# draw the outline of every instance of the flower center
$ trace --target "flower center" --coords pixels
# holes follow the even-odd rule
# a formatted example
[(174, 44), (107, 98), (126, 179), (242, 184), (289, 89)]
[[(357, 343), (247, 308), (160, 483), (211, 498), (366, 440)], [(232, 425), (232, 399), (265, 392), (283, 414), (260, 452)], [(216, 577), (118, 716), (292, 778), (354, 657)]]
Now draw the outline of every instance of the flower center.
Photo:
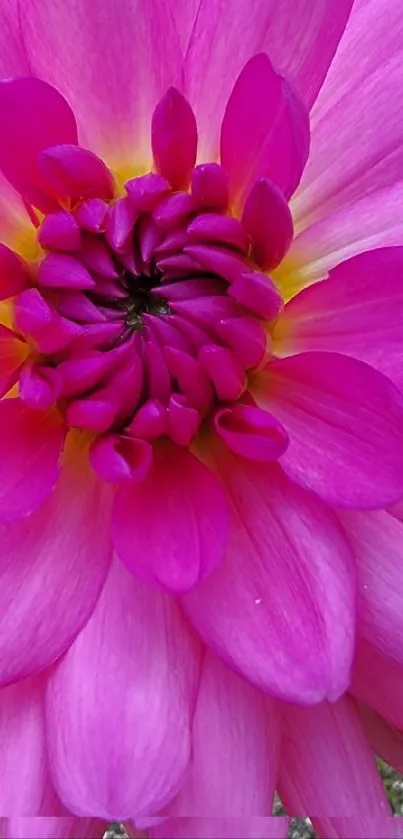
[(194, 168), (190, 191), (174, 191), (165, 178), (154, 172), (126, 182), (126, 196), (115, 199), (96, 196), (71, 200), (68, 209), (46, 215), (37, 236), (44, 253), (28, 286), (13, 299), (14, 326), (30, 346), (30, 355), (20, 371), (20, 398), (32, 407), (43, 410), (57, 404), (69, 427), (148, 442), (166, 436), (179, 445), (189, 445), (210, 412), (240, 399), (246, 389), (248, 372), (260, 365), (266, 354), (266, 322), (275, 318), (283, 301), (267, 274), (260, 273), (254, 261), (251, 240), (241, 221), (229, 214), (227, 180), (224, 170), (216, 163)]

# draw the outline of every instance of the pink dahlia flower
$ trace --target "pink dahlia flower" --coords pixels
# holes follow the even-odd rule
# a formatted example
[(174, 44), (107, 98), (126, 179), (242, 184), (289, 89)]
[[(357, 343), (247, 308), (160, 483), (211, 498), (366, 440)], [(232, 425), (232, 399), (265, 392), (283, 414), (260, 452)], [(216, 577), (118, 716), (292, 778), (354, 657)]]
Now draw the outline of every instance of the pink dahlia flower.
[(401, 767), (403, 716), (403, 524), (399, 502), (403, 495), (403, 290), (403, 125), (401, 100), (403, 28), (400, 0), (333, 0), (182, 1), (178, 0), (12, 1), (1, 4), (0, 103), (1, 235), (0, 488), (0, 712), (3, 834), (9, 837), (100, 836), (108, 819), (129, 820), (131, 830), (159, 837), (281, 837), (288, 820), (269, 818), (274, 790), (278, 787), (290, 813), (311, 815), (322, 836), (393, 836), (396, 828), (373, 763), (373, 749)]

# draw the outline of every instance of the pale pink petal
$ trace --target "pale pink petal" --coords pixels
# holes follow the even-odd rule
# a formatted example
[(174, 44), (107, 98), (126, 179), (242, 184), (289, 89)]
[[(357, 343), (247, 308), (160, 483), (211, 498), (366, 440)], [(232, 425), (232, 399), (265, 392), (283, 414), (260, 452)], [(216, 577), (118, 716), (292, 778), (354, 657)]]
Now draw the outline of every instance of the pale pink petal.
[(111, 556), (110, 523), (111, 494), (109, 488), (100, 482), (87, 464), (87, 454), (71, 443), (69, 437), (60, 478), (54, 491), (38, 512), (21, 521), (0, 528), (0, 672), (3, 685), (48, 666), (66, 649), (86, 622), (94, 607), (107, 574)]
[(172, 818), (149, 830), (149, 839), (234, 839), (234, 837), (245, 839), (286, 839), (289, 819), (285, 817), (255, 817), (205, 817), (183, 818)]
[(369, 195), (402, 178), (403, 150), (403, 108), (400, 94), (403, 75), (403, 23), (400, 3), (396, 0), (386, 0), (381, 4), (375, 0), (355, 4), (347, 29), (312, 114), (312, 133), (311, 156), (293, 206), (295, 216), (304, 227), (365, 195)]
[(277, 781), (279, 754), (279, 722), (275, 702), (262, 694), (233, 672), (210, 652), (206, 652), (203, 659), (197, 702), (193, 720), (192, 741), (192, 755), (180, 792), (165, 812), (172, 816), (224, 817), (263, 816), (271, 812), (274, 793)]
[(214, 570), (221, 560), (226, 546), (228, 527), (227, 503), (222, 486), (212, 472), (191, 453), (184, 448), (167, 445), (160, 448), (155, 446), (153, 464), (143, 481), (123, 484), (117, 493), (113, 516), (113, 529), (115, 549), (128, 568), (142, 579), (177, 593), (184, 592)]
[(5, 839), (102, 839), (103, 836), (108, 826), (106, 822), (100, 819), (92, 818), (63, 817), (55, 818), (22, 818), (14, 817), (7, 820)]
[(256, 377), (252, 392), (259, 405), (273, 413), (285, 427), (290, 439), (289, 445), (280, 462), (289, 476), (303, 486), (317, 492), (326, 502), (336, 506), (363, 509), (377, 508), (395, 503), (403, 495), (403, 403), (400, 394), (386, 377), (360, 361), (336, 353), (324, 352), (308, 352), (271, 362), (265, 370)]
[(221, 162), (229, 176), (230, 197), (240, 205), (257, 179), (269, 178), (288, 199), (293, 194), (300, 180), (309, 153), (309, 117), (304, 105), (287, 80), (275, 71), (267, 55), (260, 54), (253, 57), (243, 69), (234, 86), (226, 106), (221, 128), (220, 147)]
[(351, 553), (344, 536), (331, 513), (318, 499), (289, 482), (278, 466), (241, 461), (222, 450), (215, 455), (216, 463), (225, 482), (232, 504), (229, 545), (224, 561), (214, 574), (182, 598), (187, 612), (203, 637), (224, 659), (260, 688), (290, 700), (314, 703), (327, 696), (334, 698), (344, 691), (348, 683), (354, 642), (355, 579)]
[(0, 732), (2, 771), (2, 781), (0, 787), (0, 812), (5, 816), (16, 816), (41, 815), (52, 816), (61, 815), (63, 811), (62, 805), (58, 801), (50, 780), (46, 750), (44, 706), (44, 691), (46, 679), (36, 676), (0, 690)]
[(403, 668), (388, 658), (383, 656), (369, 644), (361, 642), (358, 645), (352, 681), (350, 690), (355, 697), (370, 706), (392, 725), (403, 730)]
[[(227, 101), (235, 80), (248, 60), (257, 53), (266, 52), (276, 67), (294, 83), (308, 106), (314, 101), (334, 54), (352, 5), (352, 0), (312, 0), (308, 5), (305, 0), (255, 0), (247, 4), (232, 0), (223, 3), (216, 0), (202, 0), (197, 4), (176, 0), (170, 0), (183, 48), (189, 42), (185, 63), (185, 92), (196, 112), (202, 146), (201, 160), (215, 159), (218, 149), (219, 128)], [(195, 16), (193, 30), (190, 26), (191, 9)]]
[(306, 351), (325, 351), (342, 353), (364, 361), (388, 376), (401, 390), (403, 386), (403, 366), (401, 362), (403, 353), (403, 247), (381, 249), (358, 255), (334, 268), (327, 279), (304, 290), (292, 298), (278, 318), (273, 333), (274, 342), (273, 353), (283, 356)]
[(403, 665), (403, 523), (387, 512), (381, 511), (365, 512), (342, 511), (340, 517), (355, 555), (358, 579), (358, 618), (357, 631), (360, 637), (372, 644), (380, 653), (391, 658), (398, 664)]
[(372, 747), (375, 754), (380, 757), (396, 770), (403, 774), (403, 732), (390, 725), (379, 715), (374, 710), (362, 703), (357, 703), (362, 723), (368, 739)]
[(0, 81), (0, 108), (2, 115), (2, 128), (0, 136), (0, 168), (2, 172), (23, 198), (45, 212), (55, 209), (58, 205), (41, 174), (38, 162), (38, 155), (44, 148), (62, 143), (77, 143), (77, 129), (74, 115), (66, 101), (55, 88), (39, 79), (29, 77)]
[(376, 768), (375, 761), (353, 701), (345, 696), (336, 703), (323, 703), (317, 707), (308, 709), (285, 705), (282, 709), (283, 721), (283, 732), (280, 769), (279, 792), (287, 811), (301, 817), (308, 814), (318, 826), (318, 834), (322, 835), (320, 821), (321, 817), (360, 817), (367, 826), (368, 836), (384, 837), (383, 832), (375, 833), (382, 825), (384, 817), (390, 813), (389, 804)]
[(75, 0), (67, 5), (60, 0), (27, 1), (20, 5), (21, 28), (27, 52), (33, 71), (56, 86), (69, 101), (77, 117), (81, 142), (112, 165), (124, 170), (148, 167), (151, 161), (150, 126), (152, 110), (170, 85), (178, 85), (180, 69), (180, 51), (168, 0), (159, 0), (151, 3), (146, 0), (104, 0), (101, 11), (95, 14), (92, 0)]
[(41, 506), (56, 484), (60, 468), (59, 462), (65, 434), (65, 430), (62, 420), (56, 412), (52, 411), (45, 412), (33, 410), (16, 398), (2, 400), (0, 407), (0, 522), (5, 523), (15, 521), (33, 512)]
[(18, 16), (18, 0), (10, 0), (1, 4), (0, 11), (0, 31), (1, 35), (0, 62), (0, 78), (8, 78), (18, 76), (26, 76), (30, 74), (30, 68), (20, 30)]
[(403, 180), (361, 198), (333, 212), (311, 225), (301, 233), (295, 237), (290, 249), (275, 276), (286, 296), (291, 297), (298, 289), (326, 276), (330, 269), (356, 254), (382, 247), (400, 245), (403, 240)]
[(135, 817), (159, 811), (178, 790), (190, 756), (191, 737), (190, 726), (198, 675), (198, 646), (173, 599), (141, 584), (116, 560), (93, 615), (86, 626), (50, 676), (47, 698), (47, 714), (50, 762), (56, 788), (66, 806), (81, 815), (97, 814), (108, 820)]

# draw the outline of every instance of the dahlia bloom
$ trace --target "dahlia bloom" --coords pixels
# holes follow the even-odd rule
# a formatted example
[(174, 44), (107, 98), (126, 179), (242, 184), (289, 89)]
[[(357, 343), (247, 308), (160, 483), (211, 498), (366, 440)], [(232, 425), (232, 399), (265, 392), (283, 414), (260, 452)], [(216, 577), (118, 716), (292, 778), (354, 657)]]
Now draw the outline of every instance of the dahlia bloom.
[(373, 751), (402, 766), (403, 690), (402, 684), (403, 412), (401, 351), (403, 346), (403, 215), (401, 85), (402, 18), (398, 0), (298, 0), (182, 4), (179, 0), (86, 0), (64, 4), (59, 0), (13, 0), (1, 6), (0, 163), (1, 392), (0, 725), (4, 776), (0, 797), (4, 836), (101, 836), (107, 820), (127, 820), (130, 830), (153, 838), (286, 836), (287, 820), (269, 818), (276, 787), (291, 814), (310, 815), (321, 836), (393, 836), (397, 830), (373, 762)]

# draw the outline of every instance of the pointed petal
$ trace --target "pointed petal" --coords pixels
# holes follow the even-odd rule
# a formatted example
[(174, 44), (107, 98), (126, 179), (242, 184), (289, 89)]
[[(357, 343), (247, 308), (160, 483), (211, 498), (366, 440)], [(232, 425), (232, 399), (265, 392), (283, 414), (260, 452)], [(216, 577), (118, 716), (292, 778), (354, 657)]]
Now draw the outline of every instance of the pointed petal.
[(280, 72), (293, 82), (308, 107), (313, 103), (325, 77), (351, 9), (352, 0), (312, 0), (307, 7), (305, 0), (256, 0), (246, 4), (233, 0), (220, 3), (215, 0), (202, 0), (196, 3), (182, 0), (170, 0), (182, 45), (188, 44), (185, 61), (185, 92), (195, 110), (201, 138), (201, 160), (216, 160), (219, 129), (226, 104), (236, 78), (250, 58), (260, 52), (266, 52)]
[(226, 557), (214, 575), (182, 598), (186, 610), (204, 639), (230, 664), (261, 689), (291, 700), (314, 703), (326, 696), (337, 697), (347, 686), (353, 651), (354, 619), (354, 571), (350, 551), (345, 538), (330, 512), (320, 501), (289, 482), (278, 466), (237, 460), (223, 449), (215, 453), (215, 460), (231, 500), (230, 537)]
[(177, 792), (190, 756), (190, 726), (198, 675), (198, 647), (184, 621), (174, 600), (140, 583), (116, 560), (94, 613), (84, 629), (50, 676), (47, 698), (47, 711), (50, 763), (56, 787), (64, 803), (75, 812), (83, 815), (95, 813), (110, 821), (157, 811)]
[(2, 115), (2, 129), (0, 137), (0, 169), (10, 182), (26, 200), (45, 212), (57, 209), (57, 201), (41, 175), (38, 163), (38, 155), (44, 148), (60, 143), (77, 143), (77, 130), (74, 114), (65, 100), (56, 89), (42, 80), (31, 77), (0, 81), (0, 108)]
[(196, 162), (197, 148), (197, 125), (191, 106), (178, 90), (170, 88), (155, 108), (152, 119), (151, 134), (154, 160), (158, 171), (170, 184), (174, 190), (186, 189), (189, 184), (192, 170)]
[(239, 204), (246, 196), (255, 181), (266, 176), (289, 198), (297, 187), (308, 156), (309, 148), (309, 116), (298, 95), (284, 78), (276, 72), (265, 54), (259, 54), (250, 60), (242, 71), (235, 84), (226, 107), (221, 129), (221, 161), (229, 176), (230, 196)]
[(0, 671), (2, 684), (24, 677), (47, 666), (63, 653), (86, 622), (94, 607), (107, 574), (111, 556), (110, 527), (110, 489), (101, 484), (88, 465), (86, 452), (81, 451), (69, 435), (59, 483), (40, 510), (24, 520), (0, 528)]
[(190, 452), (183, 448), (169, 445), (154, 448), (154, 459), (150, 470), (142, 482), (123, 485), (117, 493), (113, 517), (114, 542), (117, 553), (131, 571), (142, 579), (177, 593), (185, 591), (213, 571), (222, 559), (226, 544), (228, 527), (226, 499), (222, 487), (214, 474)]
[(273, 413), (283, 424), (291, 441), (281, 460), (282, 466), (292, 479), (315, 492), (331, 505), (361, 509), (378, 508), (396, 503), (403, 494), (403, 405), (400, 394), (387, 378), (362, 362), (337, 353), (323, 352), (308, 352), (271, 362), (264, 373), (257, 374), (252, 393), (259, 405)]
[(276, 322), (273, 332), (273, 352), (277, 355), (288, 355), (305, 351), (318, 351), (340, 352), (365, 362), (386, 375), (401, 389), (403, 388), (403, 374), (401, 361), (403, 350), (403, 288), (402, 284), (403, 260), (403, 247), (390, 247), (359, 255), (339, 265), (331, 271), (329, 278), (302, 291), (288, 303)]
[(284, 196), (275, 184), (265, 178), (254, 184), (246, 200), (242, 218), (242, 224), (251, 237), (253, 257), (261, 269), (266, 271), (275, 269), (282, 260), (291, 243), (293, 235), (293, 223), (291, 213)]
[(192, 757), (178, 796), (168, 807), (166, 812), (175, 817), (191, 816), (197, 813), (198, 817), (212, 817), (261, 816), (271, 811), (277, 776), (280, 743), (277, 711), (274, 701), (263, 695), (234, 673), (210, 652), (206, 652), (203, 659), (197, 702), (193, 720), (192, 743)]

